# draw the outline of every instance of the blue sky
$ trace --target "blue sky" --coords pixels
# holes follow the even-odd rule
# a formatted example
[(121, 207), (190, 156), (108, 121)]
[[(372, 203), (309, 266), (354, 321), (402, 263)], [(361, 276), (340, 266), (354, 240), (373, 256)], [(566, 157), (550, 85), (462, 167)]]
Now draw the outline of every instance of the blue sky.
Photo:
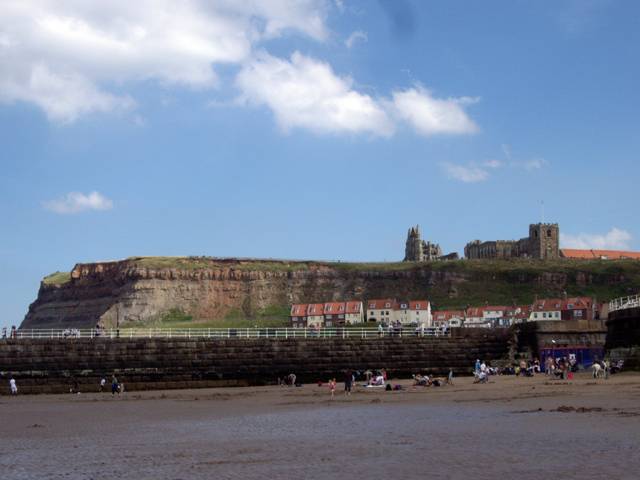
[(441, 243), (444, 252), (459, 251), (469, 239), (515, 239), (526, 235), (529, 223), (544, 219), (560, 223), (563, 247), (640, 249), (636, 190), (639, 173), (640, 4), (634, 1), (408, 1), (194, 2), (94, 2), (3, 2), (0, 11), (0, 103), (0, 306), (0, 325), (18, 324), (35, 298), (41, 277), (54, 271), (69, 271), (75, 263), (147, 255), (195, 255), (388, 261), (402, 259), (407, 227), (419, 223), (427, 239)]

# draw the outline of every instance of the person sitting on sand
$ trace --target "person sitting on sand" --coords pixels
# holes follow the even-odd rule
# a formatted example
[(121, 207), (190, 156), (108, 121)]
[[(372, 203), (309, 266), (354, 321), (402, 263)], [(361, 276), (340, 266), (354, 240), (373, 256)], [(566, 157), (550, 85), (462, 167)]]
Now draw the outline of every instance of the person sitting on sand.
[(485, 370), (485, 372), (480, 371), (474, 383), (487, 383), (488, 381), (488, 376)]
[(382, 386), (385, 384), (385, 380), (383, 375), (377, 375), (377, 376), (373, 378), (370, 384), (370, 385), (375, 386)]
[(430, 383), (428, 375), (423, 376), (420, 374), (416, 374), (414, 377), (414, 386), (429, 386)]

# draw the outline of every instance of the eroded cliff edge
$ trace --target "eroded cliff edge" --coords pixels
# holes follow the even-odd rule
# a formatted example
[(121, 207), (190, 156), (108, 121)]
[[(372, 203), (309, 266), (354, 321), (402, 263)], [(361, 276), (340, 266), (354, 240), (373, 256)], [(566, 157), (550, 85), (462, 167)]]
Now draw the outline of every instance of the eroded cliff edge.
[(361, 299), (387, 297), (408, 298), (428, 298), (439, 308), (463, 307), (467, 305), (529, 303), (537, 296), (556, 296), (566, 292), (571, 295), (591, 295), (602, 301), (638, 290), (640, 286), (640, 261), (561, 261), (547, 262), (531, 260), (426, 262), (422, 263), (354, 263), (244, 259), (226, 259), (203, 257), (137, 257), (119, 261), (77, 264), (69, 274), (57, 273), (42, 280), (37, 299), (30, 306), (21, 328), (88, 328), (100, 323), (106, 326), (114, 326), (118, 317), (121, 326), (147, 322), (172, 309), (179, 309), (197, 319), (219, 319), (233, 311), (249, 318), (270, 307), (284, 308), (292, 302), (316, 302), (355, 298)]

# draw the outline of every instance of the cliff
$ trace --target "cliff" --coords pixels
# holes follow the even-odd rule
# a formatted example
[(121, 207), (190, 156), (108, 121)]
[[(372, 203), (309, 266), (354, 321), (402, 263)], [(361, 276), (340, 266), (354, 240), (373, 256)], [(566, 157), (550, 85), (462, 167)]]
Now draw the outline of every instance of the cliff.
[(365, 299), (385, 297), (430, 299), (436, 308), (453, 308), (467, 305), (529, 303), (537, 296), (559, 296), (564, 290), (570, 295), (591, 295), (602, 301), (640, 289), (640, 261), (589, 261), (489, 260), (410, 263), (354, 263), (214, 258), (202, 257), (136, 257), (120, 261), (77, 264), (70, 273), (56, 273), (43, 279), (37, 298), (30, 308), (20, 328), (90, 328), (98, 322), (106, 326), (114, 326), (118, 317), (121, 326), (149, 323), (176, 309), (198, 320), (215, 320), (231, 316), (253, 318), (267, 311), (277, 311), (283, 318), (291, 302), (316, 302), (354, 298)]

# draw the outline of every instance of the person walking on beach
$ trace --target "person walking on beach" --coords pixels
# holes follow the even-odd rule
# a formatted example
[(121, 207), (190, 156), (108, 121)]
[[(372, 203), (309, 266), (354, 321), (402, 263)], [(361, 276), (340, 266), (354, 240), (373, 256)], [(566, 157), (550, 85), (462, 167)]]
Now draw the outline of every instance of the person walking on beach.
[(103, 378), (101, 378), (99, 385), (99, 392), (101, 393), (103, 392), (106, 385), (106, 380), (103, 376)]
[(15, 380), (12, 375), (9, 381), (11, 395), (17, 395), (18, 391), (17, 385)]
[(477, 359), (475, 363), (474, 371), (477, 377), (477, 374), (479, 374), (481, 366), (481, 364), (480, 359)]
[(116, 394), (117, 393), (119, 394), (120, 392), (118, 386), (119, 388), (118, 380), (114, 373), (112, 376), (111, 383), (112, 396)]
[(331, 399), (333, 399), (335, 394), (336, 383), (336, 379), (334, 377), (333, 379), (329, 381), (329, 386), (331, 395)]
[(345, 388), (345, 395), (350, 396), (352, 388), (353, 376), (353, 375), (350, 369), (345, 372), (344, 382)]

